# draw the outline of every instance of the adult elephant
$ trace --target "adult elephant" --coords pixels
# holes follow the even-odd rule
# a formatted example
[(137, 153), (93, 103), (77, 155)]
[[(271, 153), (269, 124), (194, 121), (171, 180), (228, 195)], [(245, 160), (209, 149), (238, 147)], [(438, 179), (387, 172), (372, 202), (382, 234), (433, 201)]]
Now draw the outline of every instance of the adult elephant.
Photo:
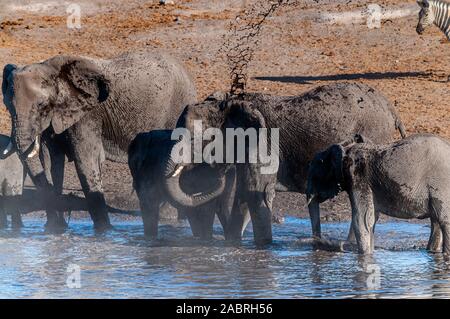
[[(20, 67), (9, 64), (4, 67), (2, 88), (4, 101), (12, 117), (12, 139), (35, 184), (45, 191), (60, 192), (63, 178), (65, 154), (74, 162), (95, 228), (100, 230), (110, 228), (110, 224), (102, 188), (101, 165), (105, 158), (113, 161), (126, 163), (129, 143), (138, 133), (158, 128), (172, 128), (179, 114), (185, 106), (196, 102), (196, 91), (190, 76), (179, 62), (166, 54), (159, 52), (139, 52), (125, 54), (109, 60), (63, 55), (51, 58), (43, 62)], [(55, 212), (47, 210), (47, 227), (64, 226), (64, 219)], [(40, 159), (33, 154), (42, 146)], [(42, 143), (37, 138), (42, 132)]]
[[(179, 118), (177, 126), (187, 128), (190, 132), (194, 132), (194, 127), (201, 121), (203, 129), (218, 128), (224, 132), (229, 128), (279, 128), (279, 168), (276, 174), (262, 174), (261, 163), (249, 163), (231, 164), (236, 166), (237, 177), (236, 194), (228, 230), (231, 239), (240, 239), (250, 216), (253, 223), (254, 237), (257, 244), (271, 243), (272, 237), (270, 219), (272, 202), (275, 195), (275, 183), (279, 182), (284, 190), (306, 193), (307, 187), (307, 175), (309, 163), (317, 152), (325, 149), (330, 145), (360, 133), (368, 137), (377, 144), (391, 141), (398, 130), (405, 135), (403, 126), (393, 107), (381, 93), (367, 85), (354, 83), (336, 83), (330, 85), (320, 86), (299, 96), (285, 97), (251, 93), (231, 97), (225, 94), (215, 94), (199, 104), (187, 106)], [(313, 212), (319, 209), (319, 202), (313, 201), (309, 205), (314, 235), (320, 236), (320, 221)], [(172, 185), (176, 174), (171, 174), (167, 180), (168, 185)], [(167, 168), (174, 167), (170, 158), (167, 162)], [(182, 201), (187, 195), (182, 193), (177, 200)]]

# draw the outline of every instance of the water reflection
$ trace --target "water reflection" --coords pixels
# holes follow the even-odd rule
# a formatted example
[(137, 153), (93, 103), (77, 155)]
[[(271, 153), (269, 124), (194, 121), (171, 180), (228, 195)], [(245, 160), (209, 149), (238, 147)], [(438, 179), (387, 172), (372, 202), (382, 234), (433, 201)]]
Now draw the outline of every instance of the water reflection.
[[(383, 223), (377, 227), (375, 255), (364, 258), (353, 253), (337, 253), (313, 250), (311, 245), (298, 243), (298, 235), (307, 236), (310, 232), (309, 221), (287, 217), (285, 224), (274, 226), (275, 242), (268, 250), (258, 250), (253, 246), (251, 229), (240, 247), (225, 243), (219, 226), (216, 230), (216, 240), (203, 242), (193, 239), (187, 224), (169, 224), (161, 226), (162, 239), (152, 241), (145, 241), (140, 221), (115, 221), (116, 229), (103, 235), (96, 235), (93, 231), (89, 220), (71, 221), (70, 231), (60, 235), (50, 235), (43, 232), (43, 219), (25, 219), (26, 228), (20, 231), (1, 230), (0, 238), (0, 297), (7, 298), (73, 297), (78, 298), (98, 297), (105, 298), (147, 298), (244, 297), (267, 298), (329, 298), (450, 297), (450, 278), (449, 263), (440, 254), (429, 254), (424, 250), (430, 229), (424, 224), (412, 224), (403, 222)], [(333, 223), (324, 225), (323, 232), (334, 238), (345, 238), (348, 228), (348, 223)], [(72, 264), (80, 265), (81, 289), (67, 288), (68, 266)]]

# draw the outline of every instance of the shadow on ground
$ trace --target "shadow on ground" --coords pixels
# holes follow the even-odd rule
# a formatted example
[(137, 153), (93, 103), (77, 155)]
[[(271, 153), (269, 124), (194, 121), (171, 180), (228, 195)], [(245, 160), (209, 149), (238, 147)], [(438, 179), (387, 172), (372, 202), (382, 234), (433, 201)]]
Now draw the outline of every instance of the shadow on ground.
[(434, 75), (430, 72), (370, 72), (366, 73), (337, 74), (332, 75), (310, 76), (267, 76), (255, 77), (256, 80), (278, 82), (286, 83), (309, 84), (313, 82), (320, 81), (328, 81), (351, 80), (358, 80), (362, 79), (375, 80), (385, 79), (408, 78), (430, 78)]

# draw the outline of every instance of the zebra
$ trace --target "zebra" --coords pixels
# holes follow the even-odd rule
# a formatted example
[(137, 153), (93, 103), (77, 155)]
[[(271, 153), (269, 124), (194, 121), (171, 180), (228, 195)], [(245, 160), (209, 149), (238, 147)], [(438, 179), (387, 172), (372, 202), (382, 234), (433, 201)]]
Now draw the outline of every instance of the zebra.
[(416, 0), (421, 9), (419, 13), (419, 21), (417, 26), (416, 31), (419, 35), (423, 33), (426, 27), (427, 27), (434, 23), (446, 36), (449, 41), (450, 39), (450, 3), (445, 2), (440, 0)]

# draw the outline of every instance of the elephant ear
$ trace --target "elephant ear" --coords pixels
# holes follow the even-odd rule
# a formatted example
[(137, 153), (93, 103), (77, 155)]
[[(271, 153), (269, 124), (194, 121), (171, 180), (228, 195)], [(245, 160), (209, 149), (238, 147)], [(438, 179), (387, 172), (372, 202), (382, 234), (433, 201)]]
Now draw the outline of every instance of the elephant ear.
[(128, 163), (133, 180), (133, 188), (136, 189), (138, 185), (136, 184), (141, 174), (141, 169), (143, 166), (145, 159), (147, 158), (148, 150), (150, 150), (149, 146), (151, 143), (152, 138), (150, 133), (139, 133), (133, 140), (130, 144), (128, 150)]
[(59, 71), (56, 77), (57, 95), (53, 112), (52, 125), (56, 133), (59, 134), (69, 128), (81, 119), (87, 113), (91, 111), (107, 100), (109, 93), (109, 81), (105, 77), (97, 65), (87, 59), (74, 57), (58, 57), (49, 62)]
[(227, 102), (226, 101), (227, 115), (226, 126), (231, 127), (253, 128), (257, 129), (262, 128), (267, 128), (266, 123), (264, 118), (260, 111), (251, 103), (247, 101), (240, 101), (232, 100)]
[(9, 84), (8, 82), (8, 79), (11, 73), (16, 69), (17, 69), (17, 66), (13, 64), (8, 64), (4, 67), (3, 71), (2, 90), (3, 96), (6, 92)]
[(342, 182), (343, 178), (343, 164), (345, 152), (343, 147), (340, 145), (334, 145), (330, 148), (329, 157), (330, 162), (333, 172), (333, 178), (336, 179), (332, 182), (337, 184)]

